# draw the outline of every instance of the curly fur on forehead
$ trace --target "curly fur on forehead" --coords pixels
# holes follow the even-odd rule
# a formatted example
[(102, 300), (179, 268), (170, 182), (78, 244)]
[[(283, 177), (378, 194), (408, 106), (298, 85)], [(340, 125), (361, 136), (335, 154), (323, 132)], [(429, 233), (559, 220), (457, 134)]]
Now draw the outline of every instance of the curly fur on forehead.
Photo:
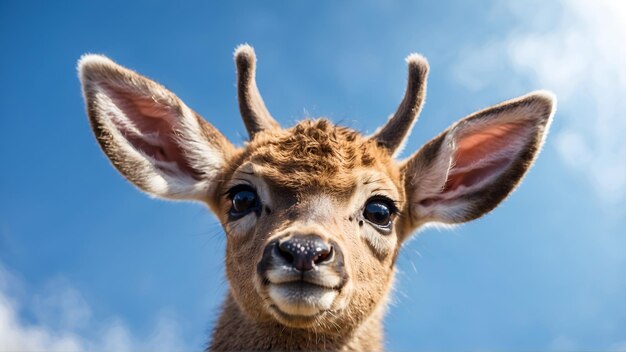
[(264, 177), (270, 182), (278, 186), (296, 191), (299, 193), (322, 189), (327, 193), (342, 194), (350, 191), (355, 185), (355, 171), (364, 168), (373, 168), (383, 171), (399, 184), (399, 173), (388, 151), (377, 146), (375, 141), (365, 138), (358, 132), (346, 127), (337, 126), (325, 119), (302, 121), (290, 129), (282, 130), (266, 130), (257, 134), (246, 150), (252, 151), (240, 161), (249, 160), (260, 166)]

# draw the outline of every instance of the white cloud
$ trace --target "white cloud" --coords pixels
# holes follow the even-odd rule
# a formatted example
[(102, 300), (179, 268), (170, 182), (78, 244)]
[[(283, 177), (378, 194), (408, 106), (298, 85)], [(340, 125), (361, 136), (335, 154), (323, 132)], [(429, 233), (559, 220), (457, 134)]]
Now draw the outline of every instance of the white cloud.
[(60, 278), (56, 278), (48, 282), (45, 286), (42, 293), (34, 295), (31, 305), (33, 311), (38, 321), (46, 325), (53, 324), (67, 330), (74, 330), (89, 323), (92, 315), (91, 309), (79, 291), (74, 288), (68, 281)]
[[(50, 280), (41, 293), (33, 295), (29, 300), (28, 295), (15, 293), (13, 288), (22, 286), (22, 282), (12, 274), (0, 263), (0, 351), (101, 351), (178, 350), (192, 347), (184, 343), (177, 320), (168, 314), (160, 314), (149, 336), (142, 338), (135, 337), (121, 319), (113, 317), (104, 323), (98, 322), (93, 315), (91, 308), (79, 291), (72, 286), (70, 282), (62, 278)], [(34, 322), (27, 322), (22, 317), (26, 311), (34, 317)], [(31, 303), (26, 309), (26, 303)], [(18, 298), (12, 296), (23, 296)]]
[(540, 1), (510, 2), (507, 7), (494, 10), (520, 23), (507, 33), (486, 43), (480, 47), (467, 48), (468, 54), (456, 68), (456, 77), (470, 89), (480, 90), (496, 79), (502, 79), (502, 69), (518, 71), (520, 77), (531, 80), (510, 82), (514, 87), (545, 88), (555, 91), (559, 100), (557, 119), (563, 119), (561, 130), (552, 137), (559, 153), (567, 165), (577, 172), (583, 173), (596, 190), (601, 199), (612, 202), (622, 202), (626, 197), (626, 47), (626, 2), (619, 0), (563, 0), (549, 3)]

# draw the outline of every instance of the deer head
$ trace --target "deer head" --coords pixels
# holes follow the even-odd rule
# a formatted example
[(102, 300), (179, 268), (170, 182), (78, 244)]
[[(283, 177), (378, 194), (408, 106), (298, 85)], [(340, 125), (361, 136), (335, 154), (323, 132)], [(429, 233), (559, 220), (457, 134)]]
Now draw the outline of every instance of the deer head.
[(419, 227), (429, 223), (456, 224), (473, 220), (492, 210), (519, 184), (540, 151), (554, 112), (555, 98), (548, 92), (535, 92), (482, 110), (458, 121), (404, 161), (395, 160), (394, 155), (406, 138), (420, 111), (425, 97), (428, 63), (416, 53), (407, 58), (409, 77), (405, 95), (395, 114), (373, 136), (365, 136), (349, 128), (338, 126), (324, 119), (302, 121), (290, 128), (281, 128), (266, 109), (255, 82), (256, 57), (251, 47), (243, 44), (235, 52), (240, 112), (251, 139), (242, 147), (235, 147), (216, 129), (183, 103), (178, 97), (157, 83), (98, 55), (86, 55), (79, 61), (79, 72), (90, 122), (100, 146), (118, 171), (140, 189), (155, 197), (200, 201), (207, 204), (223, 225), (227, 240), (225, 261), (231, 299), (246, 318), (259, 324), (276, 324), (288, 328), (311, 330), (321, 334), (349, 334), (369, 319), (379, 319), (392, 284), (395, 261), (402, 244)]

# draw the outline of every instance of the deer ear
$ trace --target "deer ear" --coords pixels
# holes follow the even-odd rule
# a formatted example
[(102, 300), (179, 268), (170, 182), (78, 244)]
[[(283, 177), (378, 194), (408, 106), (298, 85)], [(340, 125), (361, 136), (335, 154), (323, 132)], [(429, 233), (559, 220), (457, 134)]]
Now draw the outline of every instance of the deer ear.
[(85, 55), (79, 61), (78, 68), (88, 115), (94, 133), (102, 149), (121, 174), (142, 190), (154, 196), (172, 199), (181, 199), (208, 200), (215, 178), (234, 149), (222, 134), (189, 108), (175, 95), (157, 83), (134, 72), (118, 65), (106, 57), (97, 55)]
[(448, 224), (461, 223), (475, 219), (494, 209), (520, 182), (534, 161), (541, 148), (555, 109), (555, 97), (549, 92), (535, 92), (528, 95), (502, 103), (471, 115), (459, 121), (428, 143), (403, 165), (411, 224), (413, 229), (428, 222), (436, 222)]

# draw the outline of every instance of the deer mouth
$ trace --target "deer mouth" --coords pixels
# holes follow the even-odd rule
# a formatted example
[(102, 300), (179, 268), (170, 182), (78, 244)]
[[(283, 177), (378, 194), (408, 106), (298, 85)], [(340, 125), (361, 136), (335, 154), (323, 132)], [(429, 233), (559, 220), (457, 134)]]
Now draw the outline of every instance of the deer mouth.
[[(338, 309), (339, 303), (346, 294), (344, 287), (348, 281), (348, 275), (344, 266), (343, 255), (337, 243), (319, 243), (317, 236), (308, 235), (306, 236), (293, 236), (284, 241), (287, 245), (280, 248), (280, 241), (272, 241), (265, 247), (263, 255), (257, 266), (257, 279), (255, 284), (259, 294), (264, 298), (268, 305), (266, 307), (278, 321), (285, 325), (293, 327), (307, 327), (319, 320), (329, 311)], [(325, 256), (321, 257), (316, 253), (328, 248)]]
[(269, 305), (271, 311), (278, 320), (284, 325), (297, 328), (306, 328), (316, 324), (316, 322), (322, 319), (325, 314), (330, 311), (321, 311), (313, 315), (308, 316), (296, 315), (289, 314), (284, 312), (274, 304)]
[(339, 293), (337, 289), (322, 286), (304, 281), (296, 281), (292, 282), (275, 284), (269, 283), (267, 290), (269, 297), (273, 303), (271, 306), (281, 317), (290, 320), (290, 318), (313, 318), (330, 309)]

